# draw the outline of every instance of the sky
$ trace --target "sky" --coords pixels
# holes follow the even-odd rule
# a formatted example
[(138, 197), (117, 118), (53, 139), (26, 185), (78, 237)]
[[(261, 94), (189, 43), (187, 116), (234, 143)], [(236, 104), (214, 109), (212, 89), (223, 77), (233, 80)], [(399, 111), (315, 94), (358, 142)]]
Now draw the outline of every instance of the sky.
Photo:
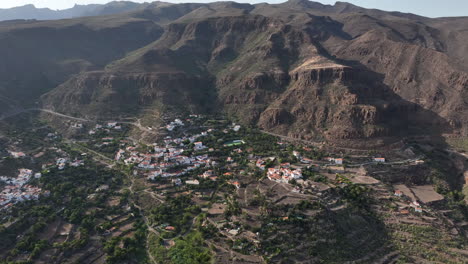
[[(367, 8), (375, 8), (390, 11), (397, 11), (416, 14), (431, 17), (458, 16), (468, 16), (468, 0), (341, 0), (360, 6)], [(111, 1), (109, 0), (0, 0), (0, 8), (9, 8), (29, 4), (33, 4), (37, 7), (47, 7), (53, 9), (61, 9), (70, 8), (76, 4), (106, 3)], [(239, 0), (235, 2), (246, 2), (253, 3), (264, 2), (275, 3), (284, 2), (284, 0)], [(208, 0), (165, 0), (168, 2), (180, 3), (181, 2), (212, 2)], [(334, 4), (336, 0), (314, 0), (325, 4)], [(149, 2), (152, 0), (133, 0), (133, 2)]]

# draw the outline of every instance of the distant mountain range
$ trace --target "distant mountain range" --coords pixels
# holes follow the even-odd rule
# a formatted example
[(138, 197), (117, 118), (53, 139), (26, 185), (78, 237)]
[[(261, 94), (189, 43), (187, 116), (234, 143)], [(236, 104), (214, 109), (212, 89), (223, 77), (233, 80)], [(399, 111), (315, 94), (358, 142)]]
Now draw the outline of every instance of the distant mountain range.
[(107, 4), (76, 5), (72, 8), (61, 10), (52, 10), (48, 8), (37, 8), (32, 4), (23, 6), (6, 9), (0, 9), (0, 21), (10, 20), (25, 19), (48, 20), (62, 19), (92, 16), (107, 15), (132, 11), (146, 6), (149, 4), (142, 4), (126, 1), (115, 1)]
[(13, 102), (36, 105), (77, 116), (98, 117), (122, 115), (139, 116), (150, 111), (223, 112), (245, 124), (252, 124), (272, 132), (305, 139), (316, 139), (338, 144), (364, 143), (365, 147), (410, 135), (445, 134), (468, 136), (468, 17), (430, 19), (416, 15), (362, 8), (348, 3), (338, 2), (333, 6), (303, 0), (292, 0), (279, 4), (245, 4), (230, 2), (175, 4), (161, 2), (139, 5), (126, 2), (93, 7), (80, 14), (112, 14), (63, 20), (41, 21), (0, 21), (0, 103), (5, 108)]

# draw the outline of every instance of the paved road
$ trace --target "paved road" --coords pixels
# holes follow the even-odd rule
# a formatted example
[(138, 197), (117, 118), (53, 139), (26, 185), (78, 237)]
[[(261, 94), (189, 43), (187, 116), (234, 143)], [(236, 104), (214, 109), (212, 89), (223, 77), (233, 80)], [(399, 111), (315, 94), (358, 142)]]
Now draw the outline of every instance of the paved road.
[[(411, 159), (409, 159), (398, 161), (381, 163), (373, 161), (369, 162), (362, 163), (356, 164), (348, 164), (345, 166), (350, 167), (359, 167), (365, 165), (375, 164), (392, 165), (406, 164), (407, 163), (415, 162), (424, 158), (423, 156), (421, 156)], [(334, 166), (337, 164), (328, 164), (324, 166)]]
[[(57, 116), (65, 118), (83, 122), (94, 122), (97, 120), (92, 120), (83, 118), (75, 117), (68, 115), (56, 112), (52, 110), (39, 108), (29, 108), (27, 109), (19, 109), (15, 111), (2, 116), (0, 116), (0, 121), (23, 113), (36, 111), (48, 113)], [(116, 120), (109, 120), (105, 121), (99, 121), (102, 122), (115, 122), (123, 124), (128, 124), (136, 127), (145, 132), (156, 135), (159, 135), (159, 133), (151, 130), (146, 127), (142, 126), (139, 119), (137, 122), (120, 121)]]
[(16, 111), (5, 114), (0, 117), (0, 121), (17, 115), (28, 112), (32, 112), (37, 111), (44, 112), (58, 116), (66, 118), (84, 122), (88, 122), (92, 120), (90, 120), (82, 118), (75, 117), (59, 113), (51, 110), (39, 108), (30, 108), (26, 109), (17, 109)]

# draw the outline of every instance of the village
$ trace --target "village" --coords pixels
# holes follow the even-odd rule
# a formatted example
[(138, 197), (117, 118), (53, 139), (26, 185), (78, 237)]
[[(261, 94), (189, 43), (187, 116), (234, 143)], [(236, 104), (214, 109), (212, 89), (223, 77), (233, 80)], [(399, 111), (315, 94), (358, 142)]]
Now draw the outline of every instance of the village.
[[(119, 147), (113, 158), (115, 162), (134, 167), (133, 176), (145, 178), (153, 187), (159, 183), (166, 188), (171, 186), (179, 188), (183, 185), (199, 185), (201, 180), (209, 180), (214, 182), (224, 177), (228, 183), (240, 189), (241, 182), (235, 175), (251, 175), (259, 173), (272, 182), (294, 186), (294, 191), (304, 193), (309, 186), (314, 186), (314, 182), (303, 178), (303, 169), (326, 177), (328, 183), (337, 180), (336, 175), (346, 175), (352, 183), (363, 184), (376, 184), (380, 182), (363, 172), (365, 165), (393, 164), (417, 166), (425, 162), (419, 157), (402, 161), (393, 161), (389, 163), (385, 158), (380, 156), (347, 160), (341, 157), (321, 157), (317, 160), (309, 158), (307, 154), (313, 152), (313, 148), (306, 146), (295, 150), (289, 143), (280, 141), (270, 143), (289, 157), (290, 162), (279, 162), (279, 157), (255, 155), (240, 137), (241, 126), (237, 124), (228, 124), (223, 127), (209, 128), (194, 134), (187, 133), (177, 136), (173, 136), (174, 132), (184, 129), (199, 130), (194, 124), (201, 115), (190, 115), (185, 121), (178, 117), (161, 128), (167, 135), (160, 142), (151, 144), (143, 152), (136, 144), (129, 140), (120, 140)], [(40, 171), (34, 174), (31, 170), (21, 168), (17, 178), (10, 178), (3, 175), (0, 180), (7, 184), (3, 188), (0, 199), (2, 208), (8, 208), (17, 202), (32, 199), (38, 199), (40, 195), (47, 195), (48, 192), (27, 184), (30, 179), (37, 179), (41, 177)], [(430, 188), (422, 187), (425, 190), (410, 188), (402, 184), (393, 185), (393, 196), (405, 199), (405, 203), (400, 203), (401, 212), (409, 214), (408, 208), (413, 208), (414, 212), (423, 213), (423, 204), (441, 200), (443, 197)], [(110, 145), (116, 139), (108, 134), (114, 131), (122, 131), (124, 124), (113, 121), (102, 124), (97, 124), (86, 133), (94, 138), (97, 133), (104, 136), (100, 138), (101, 143), (93, 146), (100, 147)], [(41, 169), (46, 170), (54, 167), (62, 171), (66, 166), (77, 167), (85, 165), (83, 160), (77, 159), (71, 160), (66, 153), (59, 149), (53, 147), (48, 149), (58, 153), (55, 162), (43, 163)], [(228, 140), (207, 145), (203, 142), (203, 138), (214, 137), (216, 132), (219, 137), (229, 135)], [(19, 159), (26, 158), (26, 153), (19, 151), (8, 151), (13, 159)], [(71, 123), (71, 128), (78, 129), (83, 129), (83, 123)], [(248, 167), (239, 166), (237, 161), (243, 159), (248, 161)], [(53, 139), (57, 137), (56, 133), (49, 133), (46, 138)], [(83, 158), (88, 154), (82, 153)], [(236, 133), (239, 138), (235, 139)], [(289, 145), (290, 149), (286, 150)]]
[[(39, 202), (53, 193), (43, 187), (43, 175), (47, 176), (46, 182), (53, 182), (53, 175), (67, 175), (81, 172), (92, 173), (88, 166), (103, 166), (109, 175), (114, 171), (126, 176), (122, 178), (124, 185), (115, 185), (109, 180), (93, 183), (86, 195), (88, 202), (98, 211), (114, 210), (114, 215), (96, 219), (98, 235), (117, 249), (126, 237), (133, 238), (137, 229), (146, 228), (150, 234), (147, 243), (153, 245), (147, 254), (157, 258), (162, 252), (173, 250), (181, 237), (201, 232), (211, 246), (217, 262), (224, 262), (234, 258), (261, 264), (264, 254), (274, 257), (261, 241), (276, 239), (275, 233), (269, 232), (273, 224), (286, 228), (295, 222), (320, 217), (324, 208), (336, 214), (345, 213), (353, 208), (370, 205), (373, 211), (390, 217), (385, 218), (389, 226), (412, 225), (428, 227), (447, 221), (447, 217), (439, 215), (435, 209), (445, 200), (430, 184), (415, 185), (401, 180), (401, 175), (414, 171), (425, 171), (426, 165), (425, 156), (411, 148), (405, 148), (395, 154), (362, 153), (358, 154), (336, 153), (298, 142), (289, 142), (262, 132), (221, 118), (215, 119), (201, 115), (190, 115), (183, 117), (170, 117), (159, 127), (146, 127), (160, 136), (153, 140), (136, 140), (128, 134), (132, 127), (128, 122), (109, 121), (90, 124), (67, 122), (74, 135), (67, 140), (54, 131), (44, 134), (43, 141), (48, 144), (32, 152), (14, 145), (6, 154), (8, 159), (18, 162), (33, 160), (34, 167), (19, 167), (17, 177), (5, 176), (0, 177), (0, 210), (8, 211), (16, 204), (30, 200)], [(105, 204), (96, 205), (97, 201), (106, 194)], [(62, 223), (58, 227), (65, 225), (69, 231), (72, 225)], [(395, 237), (399, 236), (402, 231), (395, 229)], [(87, 253), (86, 257), (93, 258), (95, 253)], [(297, 212), (289, 208), (302, 208)], [(73, 237), (73, 232), (69, 232), (67, 237)]]
[[(29, 184), (33, 180), (41, 178), (42, 174), (40, 171), (34, 173), (32, 169), (20, 168), (17, 177), (0, 176), (0, 183), (4, 184), (2, 191), (0, 193), (0, 210), (6, 210), (12, 207), (16, 203), (31, 200), (38, 200), (42, 196), (49, 196), (50, 191), (42, 189), (36, 186)], [(41, 171), (46, 171), (51, 168), (56, 168), (59, 170), (63, 170), (66, 166), (77, 167), (84, 166), (84, 160), (69, 160), (68, 156), (62, 149), (52, 148), (47, 149), (56, 153), (58, 157), (56, 158), (55, 162), (45, 163), (41, 165)], [(22, 152), (9, 151), (12, 159), (26, 159), (27, 155)], [(41, 157), (45, 152), (41, 152), (36, 157)]]
[[(286, 150), (288, 143), (279, 141), (271, 143), (278, 146), (282, 152), (286, 152), (295, 162), (279, 162), (279, 157), (271, 156), (266, 157), (252, 154), (252, 149), (244, 146), (245, 142), (240, 139), (229, 141), (217, 146), (223, 149), (229, 149), (229, 153), (224, 153), (227, 157), (219, 156), (219, 149), (215, 149), (214, 145), (204, 145), (202, 138), (212, 136), (216, 129), (211, 128), (194, 135), (187, 134), (180, 137), (171, 137), (171, 132), (186, 125), (181, 119), (177, 118), (165, 127), (169, 134), (159, 143), (153, 143), (149, 153), (136, 151), (137, 147), (133, 145), (128, 146), (124, 149), (119, 149), (115, 155), (115, 161), (135, 166), (133, 176), (141, 176), (153, 183), (161, 182), (160, 180), (169, 179), (172, 185), (178, 187), (184, 185), (199, 185), (201, 179), (214, 181), (223, 176), (229, 178), (228, 183), (238, 188), (241, 186), (239, 180), (232, 176), (238, 174), (246, 174), (246, 167), (237, 166), (236, 159), (247, 158), (250, 169), (256, 169), (265, 175), (268, 180), (278, 183), (287, 184), (294, 182), (296, 191), (299, 192), (299, 187), (312, 186), (312, 181), (303, 179), (302, 170), (312, 171), (317, 174), (326, 175), (328, 180), (332, 182), (336, 180), (336, 175), (341, 174), (350, 178), (351, 182), (358, 184), (376, 184), (380, 182), (363, 172), (365, 165), (404, 165), (417, 166), (425, 163), (420, 157), (404, 160), (396, 160), (389, 163), (384, 157), (378, 156), (365, 159), (361, 157), (353, 162), (353, 159), (346, 160), (340, 157), (326, 157), (316, 160), (307, 157), (307, 153), (314, 150), (305, 146), (298, 150)], [(429, 203), (444, 199), (432, 189), (425, 187), (424, 195), (416, 189), (410, 189), (403, 184), (394, 185), (394, 196), (408, 199), (405, 204), (400, 204), (400, 209), (405, 213), (407, 208), (413, 208), (413, 212), (422, 213), (423, 209), (421, 203)], [(242, 127), (236, 123), (219, 128), (221, 135), (231, 133), (235, 136)], [(107, 128), (119, 127), (117, 123), (108, 123)], [(196, 115), (192, 115), (187, 121), (191, 122)], [(224, 171), (220, 176), (214, 171)], [(108, 138), (103, 138), (104, 142)]]
[[(206, 223), (218, 228), (219, 232), (234, 240), (245, 238), (255, 244), (261, 238), (248, 230), (247, 226), (237, 223), (238, 217), (230, 217), (233, 198), (239, 201), (240, 210), (254, 218), (259, 212), (251, 206), (257, 199), (254, 194), (257, 190), (268, 199), (277, 204), (294, 205), (311, 200), (322, 201), (330, 190), (344, 188), (348, 185), (357, 185), (370, 186), (382, 201), (387, 201), (396, 206), (395, 216), (402, 222), (416, 223), (433, 215), (430, 205), (443, 200), (443, 196), (435, 192), (431, 185), (408, 187), (404, 184), (387, 185), (377, 179), (382, 168), (403, 167), (416, 167), (424, 165), (423, 157), (416, 155), (389, 160), (383, 156), (352, 157), (317, 155), (318, 151), (308, 146), (298, 146), (282, 141), (269, 141), (269, 151), (256, 151), (256, 145), (263, 142), (254, 142), (244, 139), (243, 128), (236, 124), (227, 124), (210, 128), (197, 133), (173, 133), (182, 130), (200, 130), (190, 125), (193, 118), (185, 120), (177, 119), (165, 127), (167, 134), (161, 142), (150, 144), (146, 151), (138, 151), (138, 145), (126, 145), (115, 153), (115, 160), (133, 168), (133, 176), (140, 185), (140, 199), (145, 201), (152, 200), (157, 203), (167, 199), (189, 194), (195, 195), (194, 202), (207, 214)], [(157, 230), (161, 236), (169, 238), (168, 243), (174, 243), (171, 237), (177, 237), (183, 227), (167, 219), (166, 222), (154, 222), (151, 226)], [(325, 198), (327, 205), (333, 210), (345, 210), (347, 204), (340, 200)], [(222, 193), (232, 198), (218, 199), (210, 206), (204, 202), (208, 197), (218, 197)], [(226, 188), (233, 185), (234, 189)]]
[(4, 176), (0, 177), (0, 181), (2, 181), (6, 184), (3, 189), (0, 193), (0, 209), (7, 209), (11, 207), (14, 203), (21, 202), (27, 200), (38, 200), (40, 195), (44, 195), (46, 196), (51, 192), (45, 191), (43, 192), (40, 188), (32, 186), (27, 184), (30, 180), (33, 177), (37, 179), (41, 177), (41, 173), (35, 173), (33, 176), (33, 171), (26, 169), (20, 169), (17, 178), (9, 178)]

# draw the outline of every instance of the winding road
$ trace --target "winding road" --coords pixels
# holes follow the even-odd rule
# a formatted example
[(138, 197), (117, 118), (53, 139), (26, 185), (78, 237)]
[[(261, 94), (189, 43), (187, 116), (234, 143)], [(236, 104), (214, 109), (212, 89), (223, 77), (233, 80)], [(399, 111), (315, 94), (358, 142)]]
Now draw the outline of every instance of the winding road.
[(54, 115), (66, 118), (84, 122), (88, 122), (92, 121), (87, 119), (81, 118), (79, 118), (67, 115), (53, 111), (48, 109), (36, 108), (30, 108), (26, 109), (18, 109), (12, 112), (4, 114), (5, 115), (0, 116), (0, 121), (23, 113), (30, 112), (38, 111), (41, 112), (45, 112)]
[[(99, 120), (92, 120), (83, 118), (75, 117), (68, 115), (56, 112), (52, 110), (40, 108), (29, 108), (27, 109), (18, 109), (12, 112), (4, 114), (5, 115), (0, 116), (0, 121), (4, 120), (11, 117), (24, 113), (28, 112), (32, 112), (36, 111), (43, 112), (57, 116), (73, 120), (84, 122), (95, 122)], [(140, 120), (136, 122), (121, 121), (115, 120), (109, 120), (105, 121), (98, 121), (101, 122), (115, 122), (123, 124), (128, 124), (136, 127), (142, 131), (152, 134), (156, 135), (160, 135), (156, 132), (149, 129), (148, 128), (141, 125)]]

